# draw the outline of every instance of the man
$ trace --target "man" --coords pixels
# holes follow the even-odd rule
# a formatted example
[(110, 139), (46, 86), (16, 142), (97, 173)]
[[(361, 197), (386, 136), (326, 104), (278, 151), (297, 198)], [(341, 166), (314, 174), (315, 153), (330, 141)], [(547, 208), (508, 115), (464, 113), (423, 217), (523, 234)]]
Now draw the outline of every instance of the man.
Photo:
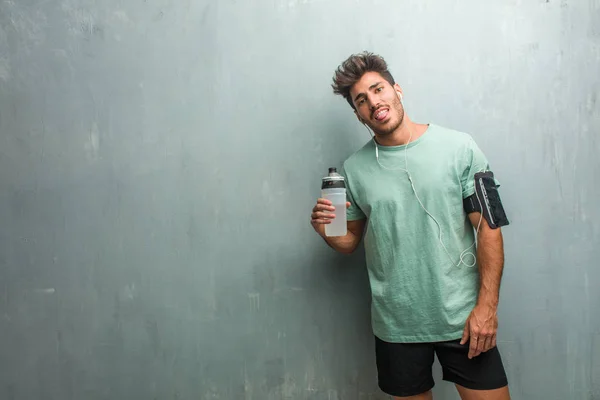
[(496, 342), (498, 301), (503, 265), (503, 241), (500, 227), (508, 224), (497, 191), (497, 183), (484, 155), (469, 135), (432, 124), (416, 124), (405, 114), (402, 89), (395, 81), (382, 57), (367, 52), (350, 56), (335, 72), (333, 90), (347, 100), (359, 121), (374, 133), (373, 139), (344, 162), (342, 172), (346, 180), (348, 199), (347, 207), (348, 233), (342, 237), (325, 237), (324, 227), (334, 218), (334, 207), (326, 199), (318, 199), (311, 216), (313, 227), (333, 249), (343, 253), (353, 253), (363, 236), (372, 296), (372, 325), (374, 333), (379, 388), (398, 399), (432, 399), (432, 364), (436, 353), (443, 370), (443, 379), (455, 383), (462, 400), (510, 399), (506, 376)]

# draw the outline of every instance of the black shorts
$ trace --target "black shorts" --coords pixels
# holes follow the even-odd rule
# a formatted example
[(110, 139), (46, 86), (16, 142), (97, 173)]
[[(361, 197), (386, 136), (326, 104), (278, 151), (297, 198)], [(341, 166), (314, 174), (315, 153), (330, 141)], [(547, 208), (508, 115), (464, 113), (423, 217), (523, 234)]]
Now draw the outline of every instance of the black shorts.
[(471, 359), (468, 359), (469, 343), (460, 346), (460, 340), (432, 343), (391, 343), (383, 341), (376, 337), (376, 360), (378, 372), (378, 384), (382, 391), (390, 395), (399, 397), (412, 396), (426, 392), (434, 387), (432, 368), (435, 352), (442, 367), (443, 379), (470, 389), (483, 390), (497, 389), (507, 385), (507, 379), (499, 351), (496, 347)]

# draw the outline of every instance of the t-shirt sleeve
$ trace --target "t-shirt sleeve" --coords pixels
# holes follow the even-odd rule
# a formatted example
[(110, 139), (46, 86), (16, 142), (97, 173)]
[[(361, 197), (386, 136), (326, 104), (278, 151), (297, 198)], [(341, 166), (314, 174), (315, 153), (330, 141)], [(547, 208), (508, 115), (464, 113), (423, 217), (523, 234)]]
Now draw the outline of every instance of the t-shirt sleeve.
[(347, 210), (347, 220), (350, 221), (365, 219), (366, 217), (362, 210), (360, 208), (355, 202), (352, 188), (352, 184), (349, 182), (348, 175), (343, 167), (339, 173), (345, 178), (346, 189), (346, 193), (347, 201), (350, 202), (350, 206)]
[[(472, 138), (469, 138), (463, 158), (463, 166), (461, 178), (462, 194), (463, 199), (475, 194), (475, 174), (479, 172), (490, 170), (489, 163), (485, 155)], [(499, 181), (495, 182), (499, 185)]]

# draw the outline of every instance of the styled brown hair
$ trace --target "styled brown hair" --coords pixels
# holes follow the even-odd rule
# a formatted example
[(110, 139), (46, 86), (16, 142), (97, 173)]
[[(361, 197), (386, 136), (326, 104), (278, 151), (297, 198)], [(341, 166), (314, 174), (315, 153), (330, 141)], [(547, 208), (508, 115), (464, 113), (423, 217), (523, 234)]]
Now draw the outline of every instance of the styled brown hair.
[(334, 74), (332, 87), (335, 94), (343, 96), (354, 110), (355, 107), (350, 95), (350, 91), (353, 85), (360, 80), (363, 75), (368, 72), (378, 72), (388, 82), (394, 86), (395, 81), (392, 75), (389, 71), (386, 61), (380, 56), (366, 51), (361, 53), (351, 55), (338, 67)]

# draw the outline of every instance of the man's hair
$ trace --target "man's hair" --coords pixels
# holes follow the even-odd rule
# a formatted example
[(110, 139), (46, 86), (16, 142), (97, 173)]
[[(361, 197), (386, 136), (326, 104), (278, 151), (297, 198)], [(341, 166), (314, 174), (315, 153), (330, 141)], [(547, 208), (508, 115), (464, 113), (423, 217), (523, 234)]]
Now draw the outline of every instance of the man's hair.
[(394, 78), (388, 69), (387, 62), (380, 56), (366, 51), (361, 53), (352, 55), (345, 60), (337, 69), (334, 74), (332, 87), (335, 94), (342, 95), (347, 101), (353, 109), (355, 108), (352, 99), (350, 95), (350, 91), (353, 85), (360, 80), (363, 75), (368, 72), (377, 72), (391, 85), (395, 84)]

